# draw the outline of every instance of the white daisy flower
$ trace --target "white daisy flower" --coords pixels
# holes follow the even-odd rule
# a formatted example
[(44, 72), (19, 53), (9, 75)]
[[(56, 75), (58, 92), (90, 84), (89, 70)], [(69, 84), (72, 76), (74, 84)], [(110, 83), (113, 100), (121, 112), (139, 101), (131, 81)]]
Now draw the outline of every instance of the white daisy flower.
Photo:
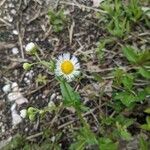
[(55, 71), (56, 76), (61, 76), (69, 82), (73, 80), (74, 78), (80, 74), (79, 68), (80, 70), (80, 65), (76, 56), (73, 55), (71, 58), (70, 53), (64, 53), (66, 54), (59, 55), (58, 59), (57, 59)]

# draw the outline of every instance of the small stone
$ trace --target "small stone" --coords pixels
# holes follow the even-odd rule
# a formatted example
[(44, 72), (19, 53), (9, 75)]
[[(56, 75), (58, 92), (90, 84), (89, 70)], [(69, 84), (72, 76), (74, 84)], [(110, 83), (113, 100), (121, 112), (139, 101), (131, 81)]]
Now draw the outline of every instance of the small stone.
[(5, 131), (5, 126), (2, 126), (1, 128), (1, 132), (4, 133)]
[(14, 47), (13, 49), (12, 47), (12, 53), (15, 55), (19, 53), (19, 52), (18, 48)]
[(12, 112), (16, 110), (16, 106), (17, 106), (15, 102), (11, 107), (11, 110)]
[(7, 18), (10, 23), (13, 21), (13, 17), (9, 16), (7, 17), (9, 18)]
[(23, 95), (21, 93), (17, 92), (12, 92), (14, 93), (9, 93), (7, 97), (10, 102), (17, 100), (16, 99), (21, 97)]
[(16, 14), (16, 10), (14, 9), (12, 9), (11, 12), (11, 14), (15, 15)]
[(10, 84), (6, 84), (5, 87), (4, 85), (2, 89), (5, 94), (6, 94), (11, 91), (11, 87)]
[(18, 115), (16, 111), (13, 111), (12, 114), (12, 122), (13, 126), (15, 126), (22, 122), (22, 117), (21, 119), (20, 115)]
[(18, 35), (18, 31), (16, 30), (14, 30), (12, 31), (14, 35)]
[(56, 98), (57, 95), (55, 94), (57, 93), (53, 93), (50, 98), (50, 102), (51, 101), (55, 98)]
[(19, 91), (19, 88), (17, 83), (15, 82), (13, 82), (11, 87), (13, 92), (15, 92)]
[(10, 102), (14, 101), (16, 104), (21, 105), (24, 103), (28, 103), (28, 100), (25, 98), (23, 96), (20, 92), (11, 92), (13, 93), (9, 93), (7, 97)]

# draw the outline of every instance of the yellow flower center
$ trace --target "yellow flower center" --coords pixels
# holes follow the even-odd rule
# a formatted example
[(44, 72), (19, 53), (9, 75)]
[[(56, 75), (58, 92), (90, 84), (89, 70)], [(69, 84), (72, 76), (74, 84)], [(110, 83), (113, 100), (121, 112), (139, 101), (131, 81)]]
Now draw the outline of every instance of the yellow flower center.
[(63, 73), (68, 75), (69, 74), (73, 71), (74, 67), (71, 61), (67, 60), (65, 61), (61, 64), (61, 69)]

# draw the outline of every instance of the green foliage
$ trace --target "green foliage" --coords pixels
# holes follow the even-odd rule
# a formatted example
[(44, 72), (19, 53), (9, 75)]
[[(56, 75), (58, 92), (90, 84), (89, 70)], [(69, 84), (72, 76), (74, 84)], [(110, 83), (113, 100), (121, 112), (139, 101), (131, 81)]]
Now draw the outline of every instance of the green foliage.
[[(36, 150), (34, 149), (41, 150), (53, 150), (53, 149), (57, 150), (61, 150), (60, 146), (59, 145), (56, 141), (52, 142), (52, 141), (48, 139), (43, 141), (41, 144), (35, 143), (31, 143), (26, 140), (22, 135), (17, 134), (11, 141), (9, 144), (8, 144), (3, 148), (1, 149), (4, 150)], [(59, 135), (56, 135), (56, 140), (58, 141), (60, 137)]]
[(106, 0), (108, 1), (104, 1), (101, 5), (102, 9), (107, 12), (107, 13), (103, 15), (107, 30), (108, 30), (110, 34), (119, 38), (121, 38), (128, 34), (129, 33), (131, 28), (134, 23), (136, 23), (142, 19), (143, 14), (144, 14), (138, 1), (137, 0), (133, 0), (129, 1), (126, 5), (125, 3), (119, 0), (114, 0), (116, 1), (110, 0)]
[(63, 98), (63, 104), (68, 107), (73, 107), (77, 110), (87, 110), (87, 109), (86, 107), (82, 105), (80, 96), (78, 92), (74, 91), (74, 89), (64, 80), (60, 78), (58, 79), (60, 83), (60, 87)]
[(130, 0), (127, 6), (125, 5), (124, 4), (124, 9), (129, 20), (134, 21), (132, 22), (137, 22), (138, 21), (142, 18), (143, 12), (140, 5), (138, 0)]
[(71, 144), (70, 150), (77, 150), (75, 149), (80, 150), (84, 150), (86, 146), (94, 145), (98, 144), (98, 142), (95, 135), (90, 129), (88, 125), (87, 125), (83, 127), (82, 127), (76, 135), (77, 136), (76, 141), (75, 143)]
[(148, 79), (150, 79), (150, 67), (149, 69), (150, 65), (150, 51), (148, 50), (143, 51), (145, 52), (139, 52), (139, 49), (137, 54), (137, 50), (136, 52), (135, 49), (130, 46), (125, 46), (127, 47), (123, 47), (123, 52), (127, 59), (132, 63), (138, 66), (138, 68), (137, 68), (139, 73), (144, 77)]
[[(141, 125), (141, 128), (145, 130), (150, 131), (150, 116), (147, 116), (146, 119), (146, 124)], [(145, 111), (145, 113), (150, 114), (150, 108), (147, 108)]]
[(98, 44), (98, 47), (96, 49), (96, 53), (98, 58), (100, 62), (102, 62), (104, 57), (104, 51), (103, 51), (105, 47), (105, 42), (103, 40), (101, 43), (101, 40)]
[(46, 84), (47, 82), (47, 78), (46, 80), (47, 77), (45, 75), (39, 74), (36, 79), (36, 83), (39, 84)]
[(139, 69), (139, 73), (144, 77), (148, 79), (150, 79), (150, 70), (145, 69), (147, 68), (141, 67)]
[(111, 150), (109, 149), (114, 150), (118, 150), (118, 143), (116, 143), (112, 142), (109, 138), (102, 137), (101, 138), (100, 137), (98, 142), (99, 148), (99, 150)]
[(120, 122), (116, 122), (116, 126), (117, 128), (118, 129), (114, 130), (113, 135), (114, 133), (114, 136), (121, 138), (124, 140), (128, 140), (127, 141), (132, 139), (132, 138), (131, 134), (127, 131), (127, 126), (126, 125), (122, 125), (118, 123)]
[(150, 131), (150, 116), (147, 116), (146, 119), (146, 124), (141, 125), (141, 127), (142, 129)]
[(51, 112), (57, 109), (60, 109), (58, 108), (60, 107), (56, 108), (57, 107), (53, 104), (49, 105), (43, 108), (44, 109), (40, 109), (33, 107), (29, 107), (27, 110), (27, 115), (30, 121), (36, 121), (34, 120), (38, 117), (36, 116), (41, 116), (39, 117), (43, 118), (47, 112)]
[(150, 114), (150, 108), (147, 108), (144, 112), (148, 114)]
[(149, 143), (145, 140), (144, 139), (142, 136), (139, 141), (140, 150), (149, 150), (150, 143)]
[(48, 13), (48, 14), (50, 21), (51, 26), (52, 25), (54, 32), (61, 32), (65, 27), (67, 21), (67, 17), (64, 12), (63, 10), (56, 11), (52, 10), (51, 9)]
[(1, 149), (4, 150), (18, 150), (22, 148), (24, 146), (25, 142), (25, 138), (18, 134), (16, 136), (15, 135), (9, 144), (8, 144), (3, 148)]
[(129, 61), (133, 63), (137, 63), (138, 59), (138, 55), (136, 51), (135, 53), (135, 51), (132, 47), (128, 46), (124, 47), (123, 48), (123, 52), (126, 57)]

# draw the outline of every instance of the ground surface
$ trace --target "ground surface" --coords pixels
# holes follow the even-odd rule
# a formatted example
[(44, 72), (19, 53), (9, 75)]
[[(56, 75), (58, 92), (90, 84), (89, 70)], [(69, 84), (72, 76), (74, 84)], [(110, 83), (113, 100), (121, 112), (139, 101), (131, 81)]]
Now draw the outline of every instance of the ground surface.
[[(60, 2), (48, 0), (47, 1), (37, 0), (16, 0), (12, 1), (8, 0), (1, 0), (0, 3), (0, 142), (0, 147), (2, 147), (9, 139), (17, 134), (17, 133), (25, 136), (29, 141), (37, 143), (42, 143), (41, 135), (44, 129), (52, 128), (51, 138), (58, 134), (61, 136), (59, 143), (63, 149), (67, 149), (72, 141), (73, 137), (72, 130), (77, 130), (80, 126), (73, 109), (64, 109), (59, 112), (58, 115), (49, 112), (43, 120), (38, 119), (34, 122), (30, 122), (27, 118), (23, 119), (21, 123), (14, 127), (12, 124), (11, 108), (12, 104), (8, 101), (7, 94), (2, 91), (3, 86), (8, 83), (17, 82), (20, 91), (28, 101), (28, 103), (16, 107), (18, 112), (24, 108), (26, 109), (30, 106), (36, 107), (40, 109), (48, 105), (49, 101), (53, 101), (56, 105), (60, 104), (62, 100), (58, 83), (54, 79), (54, 75), (50, 73), (40, 66), (31, 70), (33, 71), (24, 71), (21, 65), (25, 62), (31, 62), (35, 59), (25, 53), (25, 45), (30, 42), (35, 42), (43, 52), (40, 57), (46, 60), (57, 57), (60, 53), (69, 52), (78, 56), (81, 64), (81, 68), (83, 76), (78, 82), (73, 82), (71, 85), (80, 93), (83, 103), (90, 108), (90, 111), (83, 114), (90, 125), (91, 130), (95, 133), (99, 134), (99, 114), (104, 114), (112, 116), (116, 113), (105, 104), (112, 100), (113, 88), (113, 78), (112, 71), (119, 66), (126, 70), (133, 71), (131, 66), (121, 52), (119, 45), (125, 43), (131, 43), (135, 46), (143, 49), (148, 47), (148, 29), (141, 24), (136, 26), (126, 41), (116, 40), (118, 42), (108, 45), (105, 51), (103, 62), (99, 63), (96, 52), (97, 44), (99, 41), (108, 35), (102, 24), (96, 19), (96, 13), (100, 11), (92, 6), (92, 1), (58, 1)], [(134, 138), (129, 142), (120, 141), (120, 149), (137, 149), (139, 135), (142, 133), (138, 125), (145, 124), (146, 114), (142, 112), (148, 107), (148, 101), (139, 104), (131, 112), (127, 110), (120, 113), (130, 118), (134, 118), (137, 122), (128, 129), (133, 135)], [(61, 9), (59, 8), (64, 8), (69, 17), (69, 20), (62, 33), (54, 33), (50, 25), (47, 13), (50, 8)], [(46, 76), (47, 80), (47, 85), (37, 84), (35, 80), (40, 73)], [(150, 82), (141, 78), (135, 82), (136, 87), (143, 88)], [(103, 78), (103, 82), (99, 82), (94, 79), (94, 74), (99, 75)], [(143, 132), (145, 139), (148, 139), (150, 133), (146, 132)], [(104, 91), (105, 95), (101, 96), (99, 91)], [(107, 133), (111, 132), (108, 128)]]

